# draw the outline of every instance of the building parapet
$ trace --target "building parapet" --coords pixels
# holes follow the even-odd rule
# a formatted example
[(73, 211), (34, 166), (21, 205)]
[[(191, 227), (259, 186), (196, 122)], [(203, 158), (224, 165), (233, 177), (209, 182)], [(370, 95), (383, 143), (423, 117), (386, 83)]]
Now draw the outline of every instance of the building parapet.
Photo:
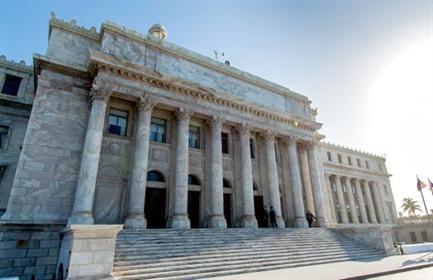
[(20, 62), (16, 62), (13, 60), (7, 60), (6, 56), (4, 55), (0, 55), (0, 65), (7, 67), (18, 69), (18, 70), (26, 72), (33, 74), (33, 69), (32, 65), (27, 65), (25, 61), (24, 60), (20, 60)]
[(363, 151), (362, 151), (352, 148), (337, 144), (324, 141), (320, 143), (320, 145), (326, 148), (327, 147), (344, 151), (346, 151), (349, 153), (356, 154), (362, 156), (366, 156), (372, 158), (378, 159), (384, 161), (386, 161), (386, 157), (371, 153)]

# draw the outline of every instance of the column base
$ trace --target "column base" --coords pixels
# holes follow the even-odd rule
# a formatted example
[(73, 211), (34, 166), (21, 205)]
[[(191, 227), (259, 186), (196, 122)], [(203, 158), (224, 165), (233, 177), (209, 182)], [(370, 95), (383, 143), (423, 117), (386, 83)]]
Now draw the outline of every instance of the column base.
[(309, 228), (308, 223), (305, 217), (297, 217), (295, 220), (295, 227), (298, 228)]
[(318, 227), (327, 227), (327, 222), (325, 218), (323, 217), (319, 217), (318, 219), (317, 217), (316, 223)]
[(276, 218), (277, 228), (285, 228), (285, 223), (281, 216), (277, 216)]
[(90, 225), (94, 224), (94, 219), (91, 213), (73, 213), (68, 219), (68, 225)]
[(124, 223), (124, 227), (128, 229), (145, 229), (147, 226), (147, 222), (143, 214), (130, 214), (132, 215), (128, 215), (128, 216)]
[(251, 215), (246, 215), (241, 217), (241, 227), (244, 228), (258, 228), (258, 223), (256, 217)]
[(187, 215), (183, 214), (175, 214), (170, 217), (168, 221), (168, 226), (169, 228), (178, 229), (189, 229), (191, 228), (190, 223), (190, 221)]
[(213, 215), (215, 216), (210, 216), (208, 220), (208, 227), (211, 228), (227, 228), (227, 223), (225, 217), (222, 215)]

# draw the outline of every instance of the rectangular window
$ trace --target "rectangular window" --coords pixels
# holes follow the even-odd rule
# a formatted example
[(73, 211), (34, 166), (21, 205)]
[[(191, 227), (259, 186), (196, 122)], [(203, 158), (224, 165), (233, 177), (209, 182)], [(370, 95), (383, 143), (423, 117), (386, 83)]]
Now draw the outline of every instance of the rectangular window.
[(342, 163), (342, 159), (341, 154), (338, 154), (338, 162), (341, 163)]
[(361, 162), (359, 158), (358, 157), (357, 162), (358, 167), (361, 167)]
[(115, 109), (110, 109), (109, 117), (108, 122), (108, 133), (121, 136), (126, 136), (127, 125), (128, 113), (127, 111), (123, 111)]
[(350, 156), (348, 156), (348, 164), (351, 165), (352, 165), (352, 161)]
[(2, 93), (7, 95), (16, 96), (17, 96), (22, 78), (16, 76), (10, 75), (6, 75), (4, 83), (2, 89)]
[(166, 129), (167, 125), (166, 124), (166, 120), (158, 118), (151, 118), (150, 137), (150, 141), (162, 143), (166, 143)]
[(347, 191), (346, 185), (344, 184), (342, 184), (342, 188), (344, 193), (348, 192)]
[(4, 126), (0, 126), (0, 149), (4, 148), (5, 144), (6, 144), (9, 128), (10, 127)]
[(189, 129), (189, 148), (192, 148), (199, 149), (200, 143), (199, 145), (200, 139), (200, 128), (195, 126), (190, 126)]
[(417, 242), (416, 234), (417, 233), (413, 232), (408, 233), (410, 234), (411, 242), (415, 242), (413, 243)]
[(332, 156), (330, 152), (327, 152), (328, 160), (328, 161), (332, 161)]
[(0, 166), (0, 184), (4, 176), (6, 170), (6, 166)]
[(351, 184), (352, 192), (354, 194), (356, 194), (356, 190), (355, 186)]
[(222, 153), (225, 154), (229, 154), (229, 150), (228, 135), (227, 133), (221, 133), (222, 145)]
[(253, 139), (250, 139), (250, 150), (251, 158), (253, 159), (255, 158), (255, 154), (254, 145)]
[(428, 240), (427, 232), (426, 231), (422, 231), (421, 234), (422, 240), (425, 242), (429, 241)]
[(371, 168), (369, 167), (369, 163), (366, 159), (365, 164), (367, 169)]

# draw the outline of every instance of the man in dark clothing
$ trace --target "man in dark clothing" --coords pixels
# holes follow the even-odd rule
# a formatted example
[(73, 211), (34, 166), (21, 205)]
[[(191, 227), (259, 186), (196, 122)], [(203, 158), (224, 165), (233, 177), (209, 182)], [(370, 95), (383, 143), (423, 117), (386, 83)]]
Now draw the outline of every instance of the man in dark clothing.
[(312, 227), (313, 221), (317, 218), (309, 211), (307, 211), (306, 216), (307, 222), (308, 220), (309, 227)]
[(264, 224), (263, 226), (267, 228), (268, 226), (269, 214), (267, 209), (265, 205), (264, 207), (263, 212), (263, 220)]
[(277, 227), (276, 218), (276, 214), (274, 209), (273, 206), (270, 206), (270, 208), (269, 215), (272, 227)]

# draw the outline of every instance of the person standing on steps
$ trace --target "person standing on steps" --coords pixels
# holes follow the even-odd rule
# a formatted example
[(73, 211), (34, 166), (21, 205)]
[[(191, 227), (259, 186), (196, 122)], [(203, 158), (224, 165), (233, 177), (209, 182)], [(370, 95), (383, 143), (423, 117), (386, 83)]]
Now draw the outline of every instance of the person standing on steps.
[(306, 214), (306, 218), (308, 222), (309, 227), (311, 228), (314, 220), (316, 220), (316, 217), (308, 210)]
[(268, 211), (266, 207), (266, 206), (265, 204), (263, 211), (263, 220), (264, 224), (263, 226), (267, 228), (268, 226), (269, 215)]
[(276, 218), (276, 213), (273, 207), (274, 206), (270, 206), (269, 216), (270, 218), (271, 224), (274, 229), (275, 226), (275, 228), (277, 227)]

